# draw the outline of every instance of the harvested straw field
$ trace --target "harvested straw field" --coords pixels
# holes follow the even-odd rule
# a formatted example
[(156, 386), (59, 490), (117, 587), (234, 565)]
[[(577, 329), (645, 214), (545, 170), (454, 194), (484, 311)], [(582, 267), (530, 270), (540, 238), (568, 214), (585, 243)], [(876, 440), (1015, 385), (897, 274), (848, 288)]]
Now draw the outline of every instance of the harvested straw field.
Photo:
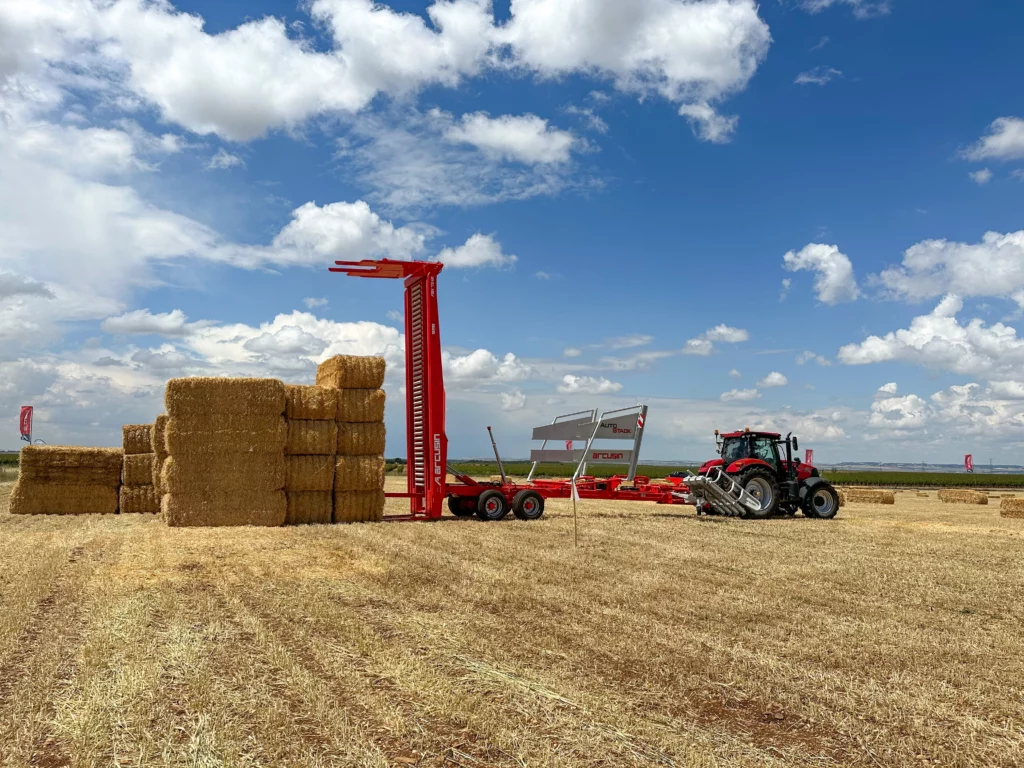
[[(7, 515), (10, 484), (0, 487), (0, 747), (8, 765), (384, 766), (566, 766), (895, 767), (1020, 765), (1024, 756), (1024, 655), (1020, 651), (1024, 585), (1024, 521), (1000, 518), (995, 507), (959, 507), (904, 494), (896, 506), (851, 503), (835, 521), (699, 519), (688, 509), (585, 501), (580, 504), (580, 548), (574, 550), (571, 502), (554, 500), (538, 523), (458, 521), (440, 523), (199, 530), (166, 527), (150, 516), (28, 517)], [(408, 502), (395, 498), (388, 509), (400, 513)]]
[(946, 503), (984, 505), (988, 505), (988, 496), (986, 492), (967, 490), (954, 490), (944, 489), (938, 491), (937, 497), (939, 501)]
[(1020, 499), (1009, 497), (1003, 497), (1000, 502), (1000, 513), (1002, 517), (1011, 518), (1024, 518), (1024, 499)]
[(327, 360), (318, 367), (315, 385), (337, 389), (363, 389), (376, 390), (383, 386), (386, 370), (386, 362), (384, 358), (374, 357), (337, 356)]

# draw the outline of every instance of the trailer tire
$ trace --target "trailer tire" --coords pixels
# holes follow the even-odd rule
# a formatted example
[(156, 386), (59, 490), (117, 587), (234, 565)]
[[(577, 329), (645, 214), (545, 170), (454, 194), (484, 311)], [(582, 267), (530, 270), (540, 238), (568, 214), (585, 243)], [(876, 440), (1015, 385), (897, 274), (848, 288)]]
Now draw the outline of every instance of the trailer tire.
[(521, 520), (537, 520), (544, 514), (544, 500), (542, 496), (535, 491), (529, 490), (522, 490), (514, 498), (512, 504), (512, 509), (515, 517)]
[(477, 507), (477, 500), (471, 497), (461, 497), (449, 496), (447, 502), (449, 511), (457, 517), (463, 518), (471, 516), (475, 514)]
[(507, 500), (502, 492), (495, 489), (491, 489), (486, 491), (480, 495), (477, 505), (476, 514), (478, 518), (484, 521), (496, 521), (500, 520), (506, 516), (509, 510), (509, 506)]
[(776, 479), (771, 472), (762, 467), (754, 467), (738, 475), (737, 482), (747, 492), (762, 500), (762, 506), (760, 510), (756, 511), (746, 508), (745, 518), (762, 519), (770, 517), (778, 511), (780, 500), (780, 490)]
[(803, 514), (807, 517), (815, 519), (833, 519), (839, 511), (839, 495), (831, 484), (822, 482), (814, 487), (806, 499), (802, 508)]

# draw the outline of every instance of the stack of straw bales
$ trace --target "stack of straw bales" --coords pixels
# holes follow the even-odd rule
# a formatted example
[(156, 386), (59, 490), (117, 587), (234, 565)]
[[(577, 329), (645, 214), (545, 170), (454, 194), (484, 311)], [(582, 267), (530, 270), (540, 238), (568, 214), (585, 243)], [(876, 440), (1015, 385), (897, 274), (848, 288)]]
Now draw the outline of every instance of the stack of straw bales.
[(852, 488), (845, 491), (846, 502), (851, 503), (861, 503), (891, 505), (895, 505), (895, 495), (893, 491), (873, 489)]
[(155, 457), (152, 438), (153, 424), (123, 426), (123, 459), (122, 482), (120, 489), (120, 512), (155, 514), (159, 512), (159, 501), (155, 493), (153, 482)]
[(166, 430), (168, 419), (167, 414), (161, 414), (155, 420), (152, 432), (152, 448), (154, 456), (153, 471), (153, 484), (157, 500), (159, 505), (165, 492), (162, 485), (162, 475), (168, 456), (166, 441)]
[(11, 512), (15, 514), (115, 514), (118, 510), (123, 454), (122, 449), (48, 446), (26, 446), (21, 453), (19, 479), (11, 494)]
[(286, 468), (284, 452), (288, 433), (284, 416), (286, 396), (285, 387), (279, 380), (266, 379), (187, 378), (168, 381), (165, 398), (168, 417), (165, 436), (168, 455), (161, 474), (162, 509), (167, 524), (173, 526), (235, 526), (244, 525), (277, 526), (284, 524), (286, 516), (285, 478)]
[(1024, 519), (1024, 499), (1019, 499), (1005, 496), (1001, 499), (1000, 506), (1000, 513), (1001, 517), (1010, 518), (1020, 518)]
[(316, 386), (287, 385), (286, 400), (287, 439), (285, 449), (286, 474), (285, 489), (287, 501), (286, 524), (331, 524), (333, 517), (333, 492), (338, 433), (337, 413), (338, 407), (338, 390)]
[(982, 505), (988, 505), (988, 497), (986, 493), (977, 491), (967, 490), (957, 490), (943, 489), (938, 491), (938, 499), (945, 503), (952, 503)]
[(382, 389), (387, 364), (383, 358), (339, 356), (326, 360), (318, 367), (316, 385), (336, 390), (338, 401), (337, 461), (334, 482), (334, 523), (379, 521), (383, 518), (385, 465), (384, 461), (385, 433), (384, 418), (385, 394)]

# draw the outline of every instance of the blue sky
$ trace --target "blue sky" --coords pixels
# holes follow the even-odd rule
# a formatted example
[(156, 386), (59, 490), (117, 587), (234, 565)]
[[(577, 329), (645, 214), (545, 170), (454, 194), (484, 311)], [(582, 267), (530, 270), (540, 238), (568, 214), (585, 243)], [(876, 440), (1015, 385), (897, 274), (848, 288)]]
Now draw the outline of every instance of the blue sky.
[(324, 271), (335, 259), (385, 256), (445, 260), (441, 296), (453, 456), (486, 455), (486, 425), (494, 424), (507, 454), (526, 455), (530, 427), (563, 412), (650, 402), (647, 458), (696, 458), (712, 452), (712, 429), (762, 426), (797, 432), (822, 460), (957, 461), (967, 452), (1008, 463), (1024, 459), (1024, 342), (1017, 338), (1024, 301), (1024, 109), (1017, 41), (1024, 11), (1010, 3), (835, 0), (639, 0), (630, 4), (598, 0), (505, 0), (260, 2), (30, 0), (0, 5), (0, 448), (17, 448), (17, 406), (37, 406), (37, 435), (49, 442), (114, 444), (122, 422), (149, 420), (160, 410), (163, 382), (180, 375), (269, 375), (304, 383), (330, 353), (383, 354), (389, 358), (389, 454), (402, 454), (400, 286), (335, 277)]

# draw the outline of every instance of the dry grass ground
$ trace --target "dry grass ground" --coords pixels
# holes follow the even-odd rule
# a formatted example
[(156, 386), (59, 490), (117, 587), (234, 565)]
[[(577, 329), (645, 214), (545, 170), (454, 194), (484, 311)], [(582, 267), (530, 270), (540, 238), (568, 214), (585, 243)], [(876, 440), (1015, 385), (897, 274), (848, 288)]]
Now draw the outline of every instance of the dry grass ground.
[(573, 551), (570, 506), (554, 501), (542, 522), (399, 524), (269, 529), (170, 529), (152, 517), (23, 518), (7, 514), (8, 484), (0, 490), (0, 764), (14, 766), (647, 766), (1012, 766), (1024, 763), (1024, 647), (1024, 521), (1000, 519), (997, 507), (959, 506), (902, 493), (894, 506), (850, 505), (833, 523), (797, 519), (759, 522), (696, 518), (690, 509), (586, 502), (581, 505), (581, 549)]

